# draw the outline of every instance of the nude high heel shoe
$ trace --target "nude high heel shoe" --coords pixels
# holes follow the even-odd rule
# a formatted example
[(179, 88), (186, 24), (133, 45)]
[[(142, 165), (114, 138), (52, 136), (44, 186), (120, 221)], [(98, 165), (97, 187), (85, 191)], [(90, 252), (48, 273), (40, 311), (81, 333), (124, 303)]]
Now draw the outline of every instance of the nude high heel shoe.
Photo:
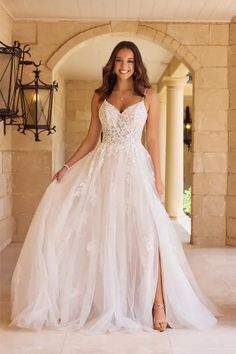
[(162, 332), (166, 329), (168, 325), (166, 321), (165, 312), (165, 307), (163, 303), (161, 304), (154, 302), (153, 311), (153, 328), (156, 330), (160, 330), (158, 331)]

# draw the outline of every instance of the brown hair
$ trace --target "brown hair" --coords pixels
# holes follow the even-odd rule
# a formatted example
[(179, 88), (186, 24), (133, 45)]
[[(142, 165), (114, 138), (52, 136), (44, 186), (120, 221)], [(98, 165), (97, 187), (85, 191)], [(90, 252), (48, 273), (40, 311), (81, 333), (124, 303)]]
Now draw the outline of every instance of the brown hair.
[(133, 42), (129, 41), (121, 41), (115, 46), (107, 63), (103, 68), (103, 82), (101, 86), (94, 91), (101, 95), (98, 101), (102, 101), (106, 98), (111, 94), (113, 89), (116, 82), (116, 76), (113, 72), (116, 57), (119, 50), (125, 48), (132, 50), (134, 57), (134, 73), (132, 77), (133, 78), (134, 90), (137, 95), (144, 97), (145, 95), (144, 93), (146, 88), (150, 88), (151, 86), (148, 77), (146, 68), (144, 64), (139, 50), (137, 46)]

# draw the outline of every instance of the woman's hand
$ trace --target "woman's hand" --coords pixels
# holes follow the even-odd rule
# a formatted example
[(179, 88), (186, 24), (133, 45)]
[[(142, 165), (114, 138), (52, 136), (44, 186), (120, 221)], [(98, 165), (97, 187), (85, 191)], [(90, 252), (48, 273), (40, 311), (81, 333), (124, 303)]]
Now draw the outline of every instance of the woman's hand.
[(160, 179), (156, 181), (155, 184), (157, 190), (159, 195), (162, 196), (162, 195), (164, 191), (164, 185)]
[(67, 170), (67, 167), (64, 166), (53, 176), (52, 181), (56, 179), (59, 183), (60, 182)]

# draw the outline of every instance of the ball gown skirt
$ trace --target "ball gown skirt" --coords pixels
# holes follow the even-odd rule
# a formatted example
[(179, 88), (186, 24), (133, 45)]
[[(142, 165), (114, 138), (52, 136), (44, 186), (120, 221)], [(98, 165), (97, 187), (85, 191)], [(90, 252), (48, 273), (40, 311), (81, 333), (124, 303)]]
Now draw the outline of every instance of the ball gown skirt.
[(147, 117), (144, 99), (130, 106), (121, 113), (118, 109), (106, 100), (101, 105), (99, 112), (103, 133), (103, 141), (67, 171), (60, 183), (55, 180), (50, 183), (42, 198), (34, 215), (13, 274), (11, 289), (11, 326), (35, 329), (47, 328), (73, 330), (88, 334), (94, 334), (124, 330), (129, 332), (144, 331), (153, 332), (152, 310), (158, 279), (158, 264), (160, 251), (164, 300), (166, 308), (166, 318), (171, 328), (182, 328), (205, 329), (217, 324), (217, 316), (221, 315), (217, 308), (201, 291), (191, 270), (176, 232), (155, 188), (154, 172), (151, 157), (141, 142), (141, 136)]

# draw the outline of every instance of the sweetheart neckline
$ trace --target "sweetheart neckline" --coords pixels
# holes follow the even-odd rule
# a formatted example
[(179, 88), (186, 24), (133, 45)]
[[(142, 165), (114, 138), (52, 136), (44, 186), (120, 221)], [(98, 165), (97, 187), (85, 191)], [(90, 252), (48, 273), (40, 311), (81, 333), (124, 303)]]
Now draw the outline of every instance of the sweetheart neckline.
[(118, 108), (105, 99), (104, 100), (101, 106), (100, 105), (100, 109), (104, 102), (105, 102), (112, 107), (121, 115), (127, 110), (131, 107), (135, 106), (141, 103), (143, 103), (146, 113), (148, 113), (148, 111), (147, 110), (143, 99), (135, 103), (130, 105), (127, 107), (121, 112), (120, 112)]

